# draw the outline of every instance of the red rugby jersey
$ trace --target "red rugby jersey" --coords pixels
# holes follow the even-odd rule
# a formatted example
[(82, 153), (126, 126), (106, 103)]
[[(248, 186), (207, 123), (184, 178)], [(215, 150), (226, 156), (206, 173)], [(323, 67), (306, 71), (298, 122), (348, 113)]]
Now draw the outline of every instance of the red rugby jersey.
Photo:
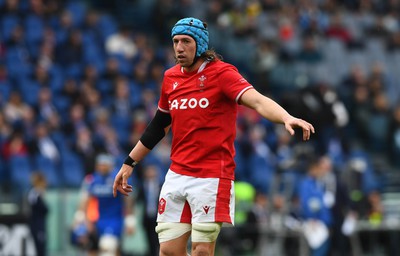
[(170, 114), (172, 119), (171, 129), (172, 133), (171, 164), (170, 169), (177, 173), (197, 177), (206, 177), (234, 179), (235, 164), (234, 159), (235, 152), (234, 143), (236, 132), (237, 103), (243, 93), (247, 90), (253, 88), (239, 73), (233, 65), (218, 60), (202, 65), (198, 71), (186, 73), (178, 64), (165, 72), (162, 86), (161, 95), (158, 105), (159, 110)]

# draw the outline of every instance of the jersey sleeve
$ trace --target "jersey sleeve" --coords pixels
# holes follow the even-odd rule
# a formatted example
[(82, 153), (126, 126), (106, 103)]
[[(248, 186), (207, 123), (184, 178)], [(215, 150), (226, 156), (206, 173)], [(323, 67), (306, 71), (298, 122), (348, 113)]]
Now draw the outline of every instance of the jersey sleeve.
[(162, 84), (161, 90), (160, 97), (158, 104), (158, 109), (163, 112), (165, 113), (169, 113), (169, 109), (168, 98), (166, 93), (166, 89), (167, 83), (165, 82), (169, 79), (165, 78), (166, 75), (164, 73), (164, 78)]
[(224, 94), (229, 98), (238, 102), (243, 93), (249, 89), (252, 89), (253, 87), (238, 71), (234, 66), (229, 66), (227, 67), (222, 69), (219, 76), (219, 83)]

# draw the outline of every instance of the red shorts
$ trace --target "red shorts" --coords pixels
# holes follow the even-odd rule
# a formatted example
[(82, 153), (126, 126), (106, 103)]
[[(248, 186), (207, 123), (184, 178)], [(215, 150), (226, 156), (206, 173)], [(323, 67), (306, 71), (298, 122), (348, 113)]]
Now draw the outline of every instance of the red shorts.
[(165, 181), (161, 190), (159, 201), (157, 222), (173, 222), (190, 223), (213, 222), (217, 222), (234, 224), (234, 211), (235, 205), (234, 184), (233, 180), (217, 178), (199, 178), (177, 174), (170, 169), (166, 176)]

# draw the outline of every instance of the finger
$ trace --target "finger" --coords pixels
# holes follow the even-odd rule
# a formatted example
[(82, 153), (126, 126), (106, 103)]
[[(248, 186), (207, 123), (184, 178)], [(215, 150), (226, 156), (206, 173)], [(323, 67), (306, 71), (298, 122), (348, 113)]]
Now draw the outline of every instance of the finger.
[(127, 184), (128, 176), (127, 175), (122, 175), (122, 188), (125, 188), (129, 185)]
[(303, 132), (303, 140), (308, 140), (310, 137), (310, 131), (308, 129), (304, 129)]
[(119, 183), (120, 185), (120, 174), (117, 174), (117, 175), (114, 180), (113, 187), (113, 195), (115, 198), (117, 194), (117, 190)]
[(291, 125), (287, 125), (285, 126), (287, 131), (292, 135), (296, 134), (295, 133), (295, 132)]
[(120, 193), (126, 196), (129, 196), (128, 192), (125, 191), (122, 186), (118, 186), (117, 189)]
[(314, 133), (315, 133), (315, 129), (312, 124), (308, 123), (308, 125), (310, 129), (311, 132)]
[(303, 140), (309, 140), (311, 135), (311, 132), (314, 132), (314, 127), (310, 124), (307, 122), (303, 120), (301, 120), (300, 124), (297, 124), (302, 128), (303, 132)]
[(128, 184), (127, 187), (123, 187), (122, 189), (126, 192), (128, 192), (128, 193), (133, 191), (133, 190), (132, 186)]

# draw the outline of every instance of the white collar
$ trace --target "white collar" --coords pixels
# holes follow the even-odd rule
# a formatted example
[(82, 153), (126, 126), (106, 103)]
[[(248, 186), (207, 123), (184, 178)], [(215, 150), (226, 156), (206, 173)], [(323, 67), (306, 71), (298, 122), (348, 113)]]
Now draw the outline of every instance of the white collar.
[[(205, 68), (206, 66), (206, 65), (210, 62), (206, 60), (206, 61), (203, 62), (199, 68), (197, 72), (198, 73), (202, 72)], [(184, 69), (185, 68), (181, 67), (181, 72), (184, 73)]]

